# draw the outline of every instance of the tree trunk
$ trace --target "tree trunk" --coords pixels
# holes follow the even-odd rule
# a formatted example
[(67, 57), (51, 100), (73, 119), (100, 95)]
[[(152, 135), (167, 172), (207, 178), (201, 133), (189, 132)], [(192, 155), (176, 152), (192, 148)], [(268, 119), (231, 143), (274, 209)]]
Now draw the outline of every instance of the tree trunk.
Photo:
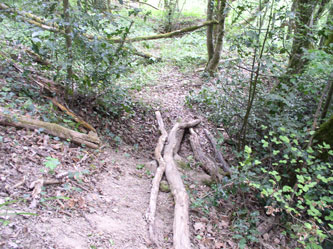
[(200, 162), (200, 165), (203, 170), (210, 175), (215, 182), (219, 182), (222, 180), (222, 176), (219, 173), (218, 168), (216, 164), (212, 159), (207, 156), (206, 156), (201, 147), (197, 133), (195, 132), (193, 128), (190, 128), (190, 142), (194, 155), (195, 159)]
[[(333, 149), (333, 116), (331, 116), (328, 121), (327, 121), (321, 125), (317, 131), (316, 131), (314, 136), (314, 140), (316, 140), (315, 144), (322, 144), (324, 141), (327, 145), (328, 143)], [(328, 154), (327, 152), (323, 152), (319, 157), (325, 160), (326, 158), (327, 160)]]
[(149, 234), (151, 242), (158, 246), (157, 240), (155, 236), (155, 216), (157, 203), (157, 199), (159, 190), (160, 183), (166, 168), (166, 163), (162, 155), (163, 149), (164, 149), (164, 145), (168, 136), (164, 126), (163, 120), (159, 111), (155, 112), (161, 134), (159, 138), (157, 146), (156, 146), (154, 154), (159, 166), (156, 171), (154, 178), (152, 182), (152, 187), (150, 197), (149, 207), (146, 216), (149, 227)]
[(303, 57), (304, 53), (304, 49), (308, 49), (311, 45), (311, 41), (310, 37), (311, 31), (309, 27), (313, 11), (316, 5), (317, 0), (298, 0), (297, 4), (296, 15), (296, 27), (293, 41), (292, 50), (290, 55), (288, 69), (287, 71), (289, 75), (298, 74), (303, 72), (308, 61)]
[(324, 50), (325, 48), (326, 52), (332, 53), (333, 47), (332, 49), (333, 37), (333, 32), (332, 28), (333, 24), (333, 2), (330, 7), (329, 12), (327, 19), (326, 28), (326, 35), (324, 39), (323, 40)]
[[(213, 75), (216, 70), (219, 63), (221, 53), (223, 45), (223, 41), (225, 29), (224, 28), (226, 15), (225, 11), (226, 7), (226, 1), (228, 0), (219, 0), (221, 1), (220, 5), (220, 9), (218, 9), (219, 29), (218, 27), (219, 31), (217, 38), (216, 44), (214, 50), (213, 56), (212, 57), (208, 62), (206, 66), (205, 71), (209, 73), (211, 75)], [(210, 49), (212, 48), (207, 48)]]
[(72, 65), (73, 61), (72, 46), (71, 27), (70, 22), (70, 14), (69, 16), (70, 9), (69, 0), (63, 0), (63, 10), (65, 26), (65, 35), (67, 54), (67, 81), (71, 86), (72, 93), (74, 92), (72, 80), (73, 74), (73, 70)]
[[(24, 22), (26, 22), (30, 24), (35, 25), (45, 30), (66, 35), (65, 31), (55, 23), (51, 23), (44, 19), (26, 12), (22, 11), (18, 11), (17, 9), (13, 9), (2, 3), (0, 3), (0, 10), (8, 11), (10, 13), (21, 16)], [(125, 42), (127, 43), (158, 39), (171, 38), (177, 36), (200, 29), (200, 28), (214, 24), (219, 24), (215, 19), (210, 21), (206, 21), (200, 24), (173, 31), (168, 33), (152, 35), (148, 36), (141, 36), (130, 38), (126, 38)], [(100, 36), (96, 36), (85, 33), (81, 34), (86, 38), (91, 39), (99, 39), (99, 40), (103, 39), (117, 43), (122, 43), (124, 39), (115, 37), (116, 38), (109, 38)], [(153, 56), (149, 56), (150, 59)], [(15, 15), (10, 15), (13, 16)]]
[(328, 111), (329, 107), (330, 106), (333, 93), (333, 73), (331, 73), (331, 75), (329, 77), (328, 84), (330, 84), (330, 88), (328, 93), (327, 96), (324, 107), (323, 106), (323, 110), (321, 116), (321, 122), (325, 119)]
[[(207, 36), (206, 40), (208, 56), (208, 63), (212, 58), (214, 53), (214, 49), (213, 32), (213, 25), (208, 25), (210, 26), (207, 26), (206, 36)], [(213, 20), (214, 1), (212, 0), (208, 0), (207, 11), (207, 22), (209, 22)]]
[[(289, 18), (288, 24), (287, 37), (286, 35), (286, 40), (289, 40), (290, 39), (295, 28), (295, 19), (290, 17)], [(297, 6), (298, 1), (296, 0), (294, 0), (292, 5), (291, 8), (291, 12), (294, 13), (296, 12)]]

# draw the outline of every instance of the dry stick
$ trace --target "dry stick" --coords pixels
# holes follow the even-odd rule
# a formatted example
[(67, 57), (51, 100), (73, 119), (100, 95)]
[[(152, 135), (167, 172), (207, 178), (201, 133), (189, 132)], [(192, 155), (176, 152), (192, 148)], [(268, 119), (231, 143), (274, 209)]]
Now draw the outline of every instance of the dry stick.
[(193, 127), (199, 124), (201, 120), (195, 120), (190, 122), (184, 123), (176, 123), (170, 132), (168, 136), (168, 141), (164, 151), (164, 159), (166, 163), (166, 176), (170, 186), (175, 202), (174, 218), (173, 227), (173, 245), (175, 249), (187, 249), (191, 248), (190, 244), (189, 221), (189, 198), (184, 185), (180, 174), (177, 168), (174, 158), (174, 154), (175, 148), (179, 139), (182, 139), (182, 137), (177, 137), (178, 131), (182, 129)]
[(133, 2), (141, 4), (146, 5), (157, 10), (161, 10), (160, 9), (148, 3), (141, 1), (130, 0)]
[(223, 164), (222, 165), (223, 170), (227, 173), (232, 174), (232, 170), (231, 170), (229, 165), (228, 164), (225, 160), (221, 152), (217, 147), (217, 142), (211, 133), (206, 129), (204, 129), (205, 134), (206, 136), (210, 142), (214, 150), (215, 156), (219, 163)]
[(164, 146), (166, 140), (168, 135), (165, 129), (164, 125), (163, 120), (159, 111), (156, 112), (156, 117), (161, 135), (159, 138), (158, 143), (155, 149), (155, 157), (159, 165), (159, 166), (156, 171), (154, 178), (152, 182), (152, 187), (150, 196), (150, 200), (149, 207), (147, 211), (146, 216), (149, 228), (149, 234), (151, 242), (157, 245), (157, 242), (155, 234), (155, 216), (157, 203), (157, 199), (158, 195), (160, 182), (165, 171), (166, 165), (166, 164), (162, 156), (162, 153)]
[(195, 158), (201, 163), (200, 165), (204, 171), (208, 173), (215, 181), (221, 180), (221, 176), (219, 174), (218, 169), (216, 164), (213, 160), (206, 156), (201, 147), (198, 136), (194, 129), (190, 128), (190, 142), (194, 155)]
[(94, 129), (90, 124), (86, 122), (75, 114), (75, 113), (70, 110), (61, 104), (54, 98), (46, 97), (47, 98), (55, 105), (60, 109), (66, 113), (66, 114), (70, 116), (80, 125), (81, 125), (86, 128), (96, 133), (95, 127)]
[(36, 208), (38, 204), (38, 201), (39, 195), (41, 192), (44, 185), (44, 181), (43, 177), (40, 177), (39, 179), (35, 181), (31, 184), (30, 189), (33, 189), (31, 196), (32, 196), (32, 200), (29, 206), (31, 208)]

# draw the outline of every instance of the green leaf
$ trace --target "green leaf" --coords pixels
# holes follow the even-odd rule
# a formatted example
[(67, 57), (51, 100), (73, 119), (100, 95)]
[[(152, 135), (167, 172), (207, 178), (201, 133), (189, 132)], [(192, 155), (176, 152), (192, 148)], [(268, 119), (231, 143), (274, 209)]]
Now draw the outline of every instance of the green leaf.
[(312, 227), (313, 226), (309, 223), (304, 223), (304, 225), (306, 228), (310, 230)]
[(60, 163), (58, 159), (56, 158), (51, 157), (47, 157), (46, 160), (48, 160), (44, 162), (44, 166), (49, 169), (51, 173), (55, 170), (55, 169)]
[(268, 143), (268, 142), (262, 139), (261, 142), (263, 143), (263, 147), (266, 148), (267, 148), (269, 144)]
[(145, 166), (145, 164), (138, 164), (136, 168), (137, 169), (143, 169)]
[(264, 130), (266, 130), (268, 127), (264, 125), (261, 125), (261, 128)]
[(312, 147), (308, 147), (307, 152), (310, 154), (314, 153), (314, 149), (313, 151)]
[(252, 149), (248, 146), (246, 144), (245, 148), (246, 149), (244, 149), (247, 154), (251, 154), (252, 153)]
[(280, 135), (279, 137), (281, 141), (282, 141), (287, 144), (291, 143), (290, 142), (290, 139), (286, 136), (284, 136)]
[(293, 192), (293, 189), (289, 186), (283, 186), (283, 190), (282, 188), (283, 192)]

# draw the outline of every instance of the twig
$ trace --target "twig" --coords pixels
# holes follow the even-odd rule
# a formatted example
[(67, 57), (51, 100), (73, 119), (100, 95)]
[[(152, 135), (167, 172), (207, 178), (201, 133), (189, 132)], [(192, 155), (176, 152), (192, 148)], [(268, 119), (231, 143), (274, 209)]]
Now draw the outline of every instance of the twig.
[(26, 179), (26, 178), (27, 177), (23, 176), (22, 180), (17, 183), (13, 186), (10, 188), (14, 189), (24, 184)]
[(41, 178), (40, 178), (32, 183), (30, 186), (30, 189), (33, 189), (31, 196), (32, 196), (32, 200), (30, 206), (29, 204), (29, 208), (36, 208), (38, 204), (38, 202), (37, 200), (44, 184), (44, 180), (42, 176)]

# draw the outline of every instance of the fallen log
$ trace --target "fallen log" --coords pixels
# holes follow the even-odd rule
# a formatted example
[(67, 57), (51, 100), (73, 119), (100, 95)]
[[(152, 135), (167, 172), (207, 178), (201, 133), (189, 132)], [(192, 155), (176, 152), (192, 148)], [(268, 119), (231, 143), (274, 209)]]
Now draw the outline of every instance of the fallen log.
[(92, 132), (92, 131), (87, 134), (77, 132), (61, 126), (57, 124), (45, 122), (39, 120), (35, 120), (15, 113), (7, 114), (3, 108), (0, 108), (0, 125), (11, 126), (22, 128), (33, 129), (42, 129), (42, 132), (61, 138), (68, 140), (68, 139), (74, 143), (81, 145), (85, 145), (88, 147), (95, 149), (99, 148), (100, 141), (96, 133)]
[(232, 171), (230, 167), (226, 161), (225, 160), (221, 152), (217, 147), (217, 142), (211, 133), (206, 129), (204, 129), (205, 134), (206, 136), (210, 142), (213, 148), (215, 156), (217, 160), (222, 166), (223, 170), (227, 173), (231, 175), (232, 173)]
[(158, 124), (161, 135), (159, 138), (154, 154), (159, 166), (156, 171), (154, 178), (152, 182), (152, 187), (150, 197), (150, 201), (148, 210), (146, 216), (148, 222), (149, 230), (149, 235), (151, 242), (158, 246), (158, 243), (155, 234), (155, 216), (157, 203), (157, 199), (159, 190), (159, 186), (164, 173), (166, 168), (166, 164), (165, 161), (162, 156), (162, 153), (164, 146), (166, 140), (168, 135), (165, 129), (164, 125), (163, 120), (159, 111), (155, 112)]
[(187, 249), (191, 248), (190, 244), (189, 225), (189, 198), (184, 185), (180, 174), (177, 168), (176, 163), (174, 159), (174, 152), (178, 142), (183, 137), (177, 136), (179, 130), (182, 129), (193, 127), (199, 124), (201, 120), (194, 120), (194, 121), (183, 123), (176, 123), (168, 135), (167, 144), (165, 148), (163, 157), (166, 163), (166, 169), (165, 173), (171, 189), (175, 202), (174, 218), (173, 227), (173, 245), (175, 249)]
[[(134, 42), (160, 39), (169, 38), (180, 35), (197, 30), (203, 27), (211, 25), (218, 24), (218, 21), (214, 20), (209, 20), (211, 21), (206, 21), (200, 24), (188, 27), (163, 34), (159, 34), (147, 36), (142, 36), (130, 38), (126, 38), (125, 40), (121, 38), (108, 38), (100, 36), (97, 36), (85, 33), (82, 35), (89, 39), (102, 39), (111, 41), (115, 43), (130, 42)], [(13, 13), (21, 16), (24, 21), (37, 26), (48, 31), (53, 32), (61, 33), (65, 35), (65, 31), (59, 27), (59, 25), (55, 23), (49, 23), (44, 19), (26, 12), (18, 11), (0, 2), (0, 10), (4, 10), (10, 13)]]
[(203, 151), (199, 142), (199, 138), (196, 132), (191, 128), (190, 129), (190, 142), (194, 155), (195, 158), (201, 163), (200, 165), (204, 171), (211, 175), (214, 180), (219, 182), (222, 178), (218, 171), (218, 168), (215, 162), (207, 156), (205, 154)]

